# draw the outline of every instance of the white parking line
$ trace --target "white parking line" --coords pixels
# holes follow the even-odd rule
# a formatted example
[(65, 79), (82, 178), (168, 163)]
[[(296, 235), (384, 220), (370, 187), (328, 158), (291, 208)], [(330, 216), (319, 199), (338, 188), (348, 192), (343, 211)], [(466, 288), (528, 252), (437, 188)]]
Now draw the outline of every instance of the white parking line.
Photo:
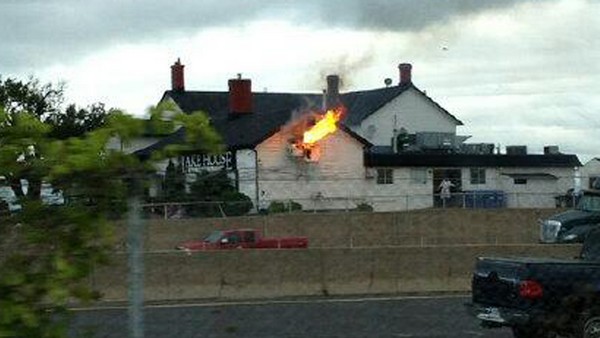
[[(218, 302), (189, 303), (165, 304), (153, 304), (145, 305), (144, 308), (149, 309), (174, 308), (205, 307), (219, 307), (236, 306), (259, 305), (297, 304), (332, 303), (349, 303), (372, 302), (407, 300), (449, 299), (464, 298), (470, 296), (467, 294), (460, 294), (458, 295), (417, 296), (374, 297), (350, 298), (320, 299), (283, 300), (266, 300), (244, 301)], [(72, 311), (87, 311), (110, 310), (119, 310), (128, 309), (127, 305), (121, 305), (117, 306), (99, 306), (75, 308), (69, 309)]]

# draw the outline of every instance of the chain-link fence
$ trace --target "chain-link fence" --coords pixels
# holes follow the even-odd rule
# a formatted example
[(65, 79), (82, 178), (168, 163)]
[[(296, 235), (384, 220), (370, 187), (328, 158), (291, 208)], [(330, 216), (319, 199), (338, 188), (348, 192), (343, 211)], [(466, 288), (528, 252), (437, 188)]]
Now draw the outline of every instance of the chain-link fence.
[[(334, 212), (320, 213), (306, 212), (284, 213), (273, 215), (253, 215), (238, 217), (216, 218), (147, 219), (144, 228), (144, 252), (149, 253), (175, 252), (176, 248), (189, 241), (201, 242), (214, 232), (230, 231), (238, 229), (252, 229), (257, 231), (261, 237), (272, 239), (295, 237), (307, 237), (309, 249), (347, 249), (458, 246), (463, 245), (534, 245), (539, 243), (542, 233), (540, 220), (549, 218), (563, 210), (561, 209), (487, 209), (438, 208), (418, 210), (380, 213), (374, 212)], [(117, 241), (113, 250), (121, 253), (127, 250), (126, 228), (118, 225), (116, 233)], [(223, 250), (219, 248), (209, 248), (210, 251)]]
[(576, 206), (577, 196), (571, 195), (543, 192), (521, 192), (507, 193), (496, 191), (481, 191), (483, 192), (454, 193), (448, 196), (437, 194), (411, 194), (388, 196), (359, 196), (333, 197), (319, 196), (315, 198), (304, 199), (300, 198), (279, 200), (275, 199), (259, 201), (260, 207), (251, 201), (200, 201), (147, 203), (143, 205), (147, 217), (153, 218), (174, 219), (211, 217), (228, 217), (258, 214), (274, 214), (308, 212), (312, 213), (331, 212), (387, 212), (436, 208), (446, 209), (457, 208), (468, 209), (537, 208), (566, 208)]

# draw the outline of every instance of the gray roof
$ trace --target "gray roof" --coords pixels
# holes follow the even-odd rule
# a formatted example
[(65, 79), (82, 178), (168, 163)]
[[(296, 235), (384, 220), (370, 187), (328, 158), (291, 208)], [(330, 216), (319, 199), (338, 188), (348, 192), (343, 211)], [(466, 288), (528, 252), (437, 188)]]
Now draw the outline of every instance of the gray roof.
[(367, 152), (365, 155), (365, 166), (370, 167), (531, 167), (568, 167), (572, 168), (582, 166), (576, 155), (556, 154), (558, 155), (543, 155), (533, 154), (529, 155), (475, 154), (442, 154), (420, 153), (379, 153)]
[(346, 93), (341, 95), (341, 99), (348, 111), (348, 113), (342, 123), (349, 125), (359, 125), (362, 121), (381, 108), (393, 99), (409, 89), (414, 89), (443, 113), (458, 125), (463, 125), (463, 123), (419, 89), (415, 85), (411, 83), (407, 84), (376, 89), (372, 90), (360, 91)]
[[(184, 112), (189, 113), (200, 110), (208, 114), (215, 129), (223, 138), (226, 145), (231, 149), (252, 148), (277, 132), (283, 126), (293, 119), (293, 114), (319, 110), (322, 106), (323, 95), (311, 93), (252, 93), (253, 112), (248, 114), (230, 115), (229, 110), (229, 92), (201, 91), (166, 91), (161, 99), (172, 98)], [(420, 93), (460, 126), (462, 122), (446, 111), (412, 84), (404, 85), (340, 94), (340, 99), (346, 108), (346, 114), (341, 122), (341, 126), (354, 126), (378, 110), (393, 99), (412, 87)], [(153, 151), (161, 148), (167, 145), (183, 141), (184, 130), (180, 130), (147, 148), (137, 151), (137, 155), (148, 155)], [(341, 128), (365, 145), (370, 143), (346, 127)]]

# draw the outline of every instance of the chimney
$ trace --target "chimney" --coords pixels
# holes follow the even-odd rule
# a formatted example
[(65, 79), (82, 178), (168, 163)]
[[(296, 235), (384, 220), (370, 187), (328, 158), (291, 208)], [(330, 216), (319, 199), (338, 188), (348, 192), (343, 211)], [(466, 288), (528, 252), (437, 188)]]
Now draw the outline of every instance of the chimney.
[(185, 65), (181, 64), (179, 57), (176, 62), (171, 66), (171, 74), (172, 90), (175, 91), (183, 91), (185, 90), (184, 85), (184, 66)]
[(241, 73), (240, 75), (239, 73), (236, 79), (230, 79), (228, 83), (229, 87), (229, 96), (230, 114), (235, 115), (252, 113), (253, 109), (252, 101), (251, 80), (249, 79), (242, 79)]
[(336, 107), (340, 105), (339, 91), (339, 87), (340, 79), (338, 75), (328, 75), (326, 78), (327, 83), (326, 96), (326, 109), (331, 109)]
[(403, 85), (412, 83), (412, 77), (411, 75), (412, 65), (408, 63), (402, 63), (398, 66), (400, 73), (400, 85)]

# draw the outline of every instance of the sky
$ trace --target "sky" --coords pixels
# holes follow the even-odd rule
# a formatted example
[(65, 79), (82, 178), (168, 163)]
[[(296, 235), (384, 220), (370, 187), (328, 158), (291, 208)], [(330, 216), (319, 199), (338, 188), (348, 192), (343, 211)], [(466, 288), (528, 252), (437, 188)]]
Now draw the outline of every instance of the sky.
[(325, 75), (337, 73), (343, 78), (342, 91), (361, 90), (383, 87), (385, 77), (398, 81), (398, 64), (405, 62), (413, 64), (413, 83), (465, 124), (456, 131), (461, 135), (472, 135), (468, 142), (507, 145), (527, 145), (529, 153), (542, 153), (544, 145), (558, 145), (563, 153), (577, 154), (583, 163), (600, 154), (600, 0), (306, 0), (302, 1), (196, 0), (0, 0), (0, 76), (26, 80), (32, 76), (44, 82), (65, 82), (67, 101), (83, 106), (96, 102), (123, 109), (136, 116), (143, 116), (147, 107), (156, 103), (170, 86), (170, 66), (179, 57), (185, 66), (186, 89), (227, 91), (227, 80), (239, 73), (252, 80), (253, 91), (286, 92), (321, 92)]

